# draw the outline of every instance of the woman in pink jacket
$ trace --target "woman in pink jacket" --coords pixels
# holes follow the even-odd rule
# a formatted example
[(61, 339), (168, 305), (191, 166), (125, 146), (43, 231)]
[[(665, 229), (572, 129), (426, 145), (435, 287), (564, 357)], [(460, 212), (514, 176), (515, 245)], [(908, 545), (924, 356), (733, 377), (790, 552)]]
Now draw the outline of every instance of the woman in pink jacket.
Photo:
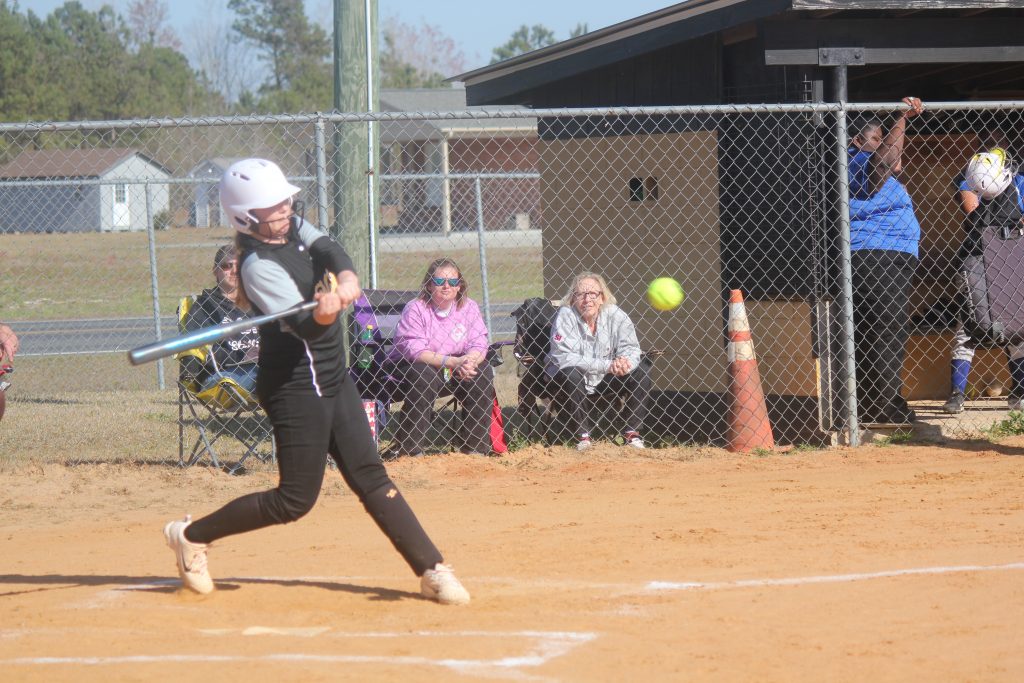
[(463, 453), (488, 454), (490, 450), (490, 415), (494, 396), (493, 371), (487, 362), (488, 334), (477, 303), (467, 296), (467, 284), (457, 264), (451, 258), (440, 258), (430, 264), (422, 281), (420, 296), (406, 305), (396, 330), (391, 359), (396, 362), (396, 374), (402, 379), (405, 393), (401, 422), (396, 435), (396, 445), (385, 454), (385, 458), (423, 454), (423, 444), (429, 425), (432, 406), (443, 388), (447, 387), (465, 408), (466, 417), (462, 427)]

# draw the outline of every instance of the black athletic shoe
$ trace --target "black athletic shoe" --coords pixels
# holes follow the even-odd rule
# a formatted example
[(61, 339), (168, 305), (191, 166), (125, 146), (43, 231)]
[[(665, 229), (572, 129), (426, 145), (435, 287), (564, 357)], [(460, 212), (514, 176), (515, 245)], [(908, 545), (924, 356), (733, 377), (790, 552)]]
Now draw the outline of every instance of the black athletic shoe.
[(964, 412), (965, 395), (961, 392), (954, 392), (942, 407), (943, 411), (948, 414), (958, 414)]
[(916, 421), (916, 413), (908, 407), (906, 408), (896, 408), (886, 413), (879, 422), (890, 424), (910, 424)]
[(419, 457), (425, 455), (424, 451), (420, 450), (407, 452), (403, 452), (396, 448), (390, 448), (381, 453), (381, 460), (386, 462), (398, 460), (399, 458), (406, 457)]

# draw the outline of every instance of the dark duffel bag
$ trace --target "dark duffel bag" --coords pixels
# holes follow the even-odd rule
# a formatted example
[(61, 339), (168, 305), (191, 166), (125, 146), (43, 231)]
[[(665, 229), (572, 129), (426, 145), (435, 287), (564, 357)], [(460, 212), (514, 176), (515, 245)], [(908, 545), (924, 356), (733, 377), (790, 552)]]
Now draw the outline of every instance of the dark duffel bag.
[(1024, 342), (1024, 229), (992, 226), (983, 229), (980, 236), (980, 255), (965, 258), (960, 280), (963, 305), (962, 320), (966, 331), (978, 344), (994, 346), (1007, 346)]

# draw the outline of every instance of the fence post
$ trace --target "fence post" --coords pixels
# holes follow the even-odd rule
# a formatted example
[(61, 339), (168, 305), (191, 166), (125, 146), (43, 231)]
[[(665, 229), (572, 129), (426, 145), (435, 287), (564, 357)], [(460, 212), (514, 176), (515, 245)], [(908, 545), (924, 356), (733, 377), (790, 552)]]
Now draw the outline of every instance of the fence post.
[(318, 227), (325, 232), (329, 232), (328, 220), (326, 154), (325, 120), (318, 111), (315, 127), (315, 153), (318, 219)]
[[(159, 300), (154, 220), (152, 208), (152, 189), (149, 179), (145, 183), (147, 227), (149, 257), (151, 280), (151, 287), (156, 340), (160, 340), (162, 336), (161, 331), (161, 318)], [(163, 358), (157, 361), (158, 388), (161, 390), (165, 389), (165, 380)]]
[(484, 312), (485, 324), (490, 336), (492, 328), (491, 323), (488, 277), (486, 258), (484, 220), (482, 202), (481, 180), (478, 175), (475, 179), (475, 185), (478, 241), (479, 257), (481, 273), (482, 300)]
[(857, 405), (854, 326), (851, 251), (849, 184), (848, 167), (848, 158), (847, 115), (845, 85), (846, 66), (839, 66), (836, 70), (842, 73), (837, 80), (837, 99), (841, 105), (836, 115), (837, 159), (836, 163), (839, 219), (839, 238), (841, 271), (840, 276), (842, 292), (843, 340), (846, 376), (844, 397), (848, 413), (849, 445), (856, 448), (860, 443)]

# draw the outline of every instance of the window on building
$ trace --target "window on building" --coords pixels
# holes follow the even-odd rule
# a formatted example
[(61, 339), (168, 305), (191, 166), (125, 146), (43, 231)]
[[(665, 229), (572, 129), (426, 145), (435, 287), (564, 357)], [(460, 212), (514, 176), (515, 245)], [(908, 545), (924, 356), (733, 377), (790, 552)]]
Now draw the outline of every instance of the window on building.
[(629, 184), (629, 201), (642, 201), (644, 197), (644, 181), (640, 178), (635, 177), (630, 179)]

